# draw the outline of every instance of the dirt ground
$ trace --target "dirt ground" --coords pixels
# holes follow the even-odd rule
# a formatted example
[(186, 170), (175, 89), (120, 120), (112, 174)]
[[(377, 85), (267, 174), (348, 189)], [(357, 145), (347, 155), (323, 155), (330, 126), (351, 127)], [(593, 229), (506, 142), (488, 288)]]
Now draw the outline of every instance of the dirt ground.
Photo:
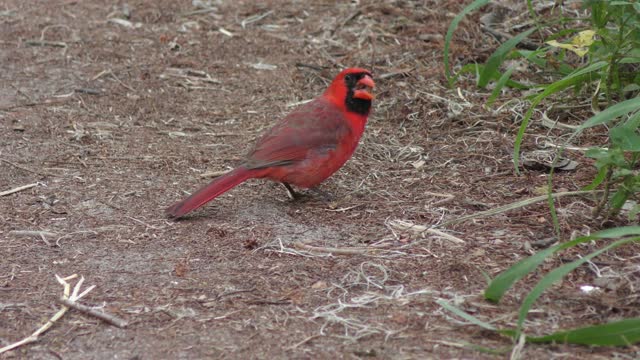
[[(529, 169), (516, 176), (510, 155), (519, 119), (526, 106), (518, 92), (505, 94), (494, 111), (482, 108), (487, 95), (478, 91), (469, 80), (453, 91), (444, 85), (442, 56), (445, 28), (467, 1), (256, 2), (252, 1), (3, 1), (0, 12), (0, 192), (31, 184), (36, 185), (0, 198), (0, 348), (28, 336), (59, 310), (63, 287), (55, 279), (76, 274), (95, 288), (79, 301), (129, 322), (121, 329), (72, 309), (36, 341), (1, 355), (5, 359), (205, 359), (329, 359), (473, 359), (509, 357), (510, 341), (470, 325), (443, 310), (435, 301), (442, 298), (497, 326), (514, 326), (519, 302), (541, 273), (520, 283), (498, 306), (482, 299), (487, 275), (494, 276), (535, 251), (534, 242), (554, 237), (548, 208), (543, 202), (505, 213), (437, 228), (448, 236), (403, 229), (402, 221), (429, 227), (467, 215), (543, 194), (547, 173)], [(278, 183), (248, 181), (181, 221), (166, 220), (163, 210), (209, 180), (202, 174), (229, 169), (238, 163), (254, 138), (299, 103), (321, 93), (333, 75), (349, 65), (371, 68), (377, 85), (375, 106), (360, 147), (344, 168), (321, 186), (339, 199), (332, 207), (312, 196), (292, 203)], [(626, 248), (602, 256), (591, 266), (578, 269), (538, 301), (527, 323), (527, 333), (538, 334), (638, 315), (637, 270), (630, 271), (637, 248)], [(521, 356), (529, 359), (636, 358), (639, 350), (557, 345), (526, 345)], [(479, 29), (476, 14), (456, 32), (453, 63), (483, 62), (498, 43)], [(583, 235), (609, 225), (591, 218), (592, 199), (563, 197), (558, 203), (563, 236)], [(555, 175), (557, 191), (578, 190), (594, 176), (593, 163), (576, 152), (577, 170)], [(522, 149), (531, 151), (544, 142), (558, 143), (568, 133), (543, 127), (534, 121)], [(547, 270), (597, 247), (593, 243), (544, 263)], [(598, 276), (616, 285), (587, 296), (579, 285), (594, 284)], [(577, 140), (577, 147), (603, 143), (604, 131)], [(499, 350), (494, 354), (476, 350), (475, 345)]]

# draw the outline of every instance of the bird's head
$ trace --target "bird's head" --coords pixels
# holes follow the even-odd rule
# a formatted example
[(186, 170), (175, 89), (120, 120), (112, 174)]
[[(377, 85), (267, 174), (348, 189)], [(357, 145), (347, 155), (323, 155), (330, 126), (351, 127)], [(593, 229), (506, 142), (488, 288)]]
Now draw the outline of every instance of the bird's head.
[(375, 85), (370, 71), (360, 68), (349, 68), (344, 70), (336, 76), (325, 93), (326, 96), (339, 103), (338, 105), (345, 106), (347, 111), (353, 112), (362, 115), (368, 115), (370, 110), (372, 101), (374, 98), (372, 91)]

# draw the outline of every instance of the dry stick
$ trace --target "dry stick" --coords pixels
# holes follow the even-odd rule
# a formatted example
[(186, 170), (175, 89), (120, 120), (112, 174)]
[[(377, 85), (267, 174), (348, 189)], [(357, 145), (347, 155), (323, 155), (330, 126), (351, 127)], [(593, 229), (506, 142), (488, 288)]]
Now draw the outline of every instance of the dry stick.
[[(530, 205), (539, 202), (543, 201), (548, 199), (549, 195), (543, 195), (509, 204), (493, 209), (472, 214), (455, 219), (436, 225), (436, 227), (443, 227), (465, 221), (471, 219), (484, 217), (498, 214)], [(567, 192), (555, 193), (551, 195), (554, 199), (566, 196), (572, 196), (598, 193), (602, 191), (571, 191)]]
[(440, 236), (450, 241), (455, 243), (462, 244), (466, 243), (465, 241), (459, 238), (454, 236), (435, 229), (430, 228), (425, 231), (428, 233), (430, 233), (434, 235)]
[(66, 102), (69, 98), (64, 98), (66, 99), (58, 100), (52, 100), (46, 101), (48, 100), (42, 101), (32, 102), (21, 104), (10, 105), (5, 107), (0, 107), (0, 111), (7, 111), (23, 107), (29, 107), (43, 105), (47, 105), (58, 104)]
[(286, 348), (284, 349), (287, 350), (293, 350), (302, 345), (314, 339), (323, 336), (321, 335), (316, 334), (308, 337), (297, 343), (293, 345)]
[(216, 297), (216, 300), (218, 300), (224, 297), (241, 293), (251, 292), (256, 290), (256, 287), (251, 287), (253, 288), (235, 290), (224, 292)]
[(25, 185), (8, 190), (1, 192), (0, 191), (0, 196), (4, 196), (12, 194), (18, 192), (34, 187), (38, 185), (37, 183), (33, 183), (31, 184)]
[(217, 11), (217, 8), (203, 8), (205, 9), (193, 10), (195, 11), (185, 12), (178, 15), (181, 17), (186, 17), (194, 15), (199, 15)]
[(382, 249), (376, 249), (364, 247), (356, 248), (357, 247), (349, 248), (340, 248), (322, 247), (318, 247), (305, 244), (301, 242), (292, 243), (293, 247), (301, 250), (312, 251), (323, 253), (329, 253), (337, 255), (350, 255), (365, 254), (371, 252), (382, 252), (388, 250)]
[[(39, 336), (53, 326), (55, 322), (61, 318), (68, 310), (70, 308), (64, 306), (42, 326), (29, 336), (15, 343), (6, 346), (0, 349), (0, 354), (29, 343), (37, 341)], [(74, 287), (73, 292), (71, 292), (71, 286), (67, 281), (78, 277), (74, 274), (65, 278), (61, 278), (57, 275), (55, 275), (58, 282), (64, 286), (63, 294), (63, 298), (68, 298), (75, 301), (87, 295), (96, 286), (91, 286), (78, 295), (78, 293), (84, 281), (83, 276)]]
[(110, 75), (122, 86), (127, 89), (133, 92), (136, 92), (136, 90), (126, 84), (122, 81), (114, 74), (112, 70), (109, 70)]
[(33, 237), (40, 237), (43, 242), (48, 246), (51, 246), (51, 243), (46, 239), (45, 235), (47, 236), (54, 237), (58, 235), (55, 233), (50, 232), (46, 231), (28, 230), (14, 230), (7, 233), (10, 235), (26, 236)]
[(458, 244), (462, 244), (466, 243), (465, 241), (452, 235), (443, 232), (423, 225), (418, 225), (407, 221), (399, 220), (393, 220), (389, 222), (389, 225), (401, 231), (411, 231), (416, 234), (428, 233), (442, 237), (454, 243)]
[(64, 42), (51, 41), (41, 40), (28, 40), (24, 42), (26, 45), (35, 46), (48, 46), (66, 48), (67, 44)]
[(229, 170), (222, 170), (218, 171), (213, 171), (204, 173), (200, 175), (201, 178), (218, 177), (224, 175), (229, 172), (231, 171)]
[(56, 175), (46, 172), (42, 172), (30, 169), (30, 168), (17, 164), (5, 159), (0, 159), (1, 162), (4, 162), (17, 168), (34, 174), (51, 176), (55, 176)]
[(13, 230), (8, 233), (10, 235), (28, 236), (33, 237), (48, 236), (53, 237), (57, 236), (57, 234), (52, 232), (45, 231), (31, 230)]
[(59, 299), (59, 302), (68, 307), (98, 318), (102, 320), (120, 328), (124, 328), (128, 325), (127, 321), (116, 316), (112, 315), (96, 310), (92, 308), (70, 300), (64, 297)]

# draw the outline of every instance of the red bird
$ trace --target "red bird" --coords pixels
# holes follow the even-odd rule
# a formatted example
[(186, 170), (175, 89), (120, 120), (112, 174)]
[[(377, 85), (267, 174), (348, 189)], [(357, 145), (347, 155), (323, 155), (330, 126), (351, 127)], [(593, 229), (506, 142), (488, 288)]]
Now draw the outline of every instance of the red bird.
[(261, 137), (240, 166), (213, 181), (187, 198), (174, 204), (165, 211), (168, 217), (179, 218), (208, 202), (246, 180), (253, 178), (265, 178), (283, 183), (293, 197), (295, 193), (289, 184), (304, 188), (313, 188), (329, 177), (344, 165), (352, 155), (364, 131), (373, 98), (372, 90), (375, 85), (370, 72), (360, 68), (349, 68), (337, 75), (328, 88), (321, 96), (299, 107), (289, 114)]

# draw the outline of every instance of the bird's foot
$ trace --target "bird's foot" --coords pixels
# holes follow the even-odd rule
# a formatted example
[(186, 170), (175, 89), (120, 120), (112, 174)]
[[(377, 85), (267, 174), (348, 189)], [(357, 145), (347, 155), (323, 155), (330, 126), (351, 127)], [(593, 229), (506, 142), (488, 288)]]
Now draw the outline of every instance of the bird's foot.
[(309, 192), (313, 194), (329, 207), (333, 209), (337, 206), (337, 202), (332, 194), (326, 191), (320, 189), (316, 187), (312, 188), (309, 188), (307, 192), (303, 193), (297, 192), (292, 188), (290, 184), (283, 182), (284, 187), (287, 189), (287, 193), (289, 197), (292, 201), (296, 201), (301, 200), (309, 196)]
[(283, 186), (286, 188), (289, 198), (293, 201), (300, 199), (302, 196), (302, 195), (296, 192), (291, 186), (291, 185), (285, 182), (282, 182)]
[(335, 197), (329, 192), (320, 189), (316, 187), (313, 188), (310, 188), (309, 191), (315, 195), (327, 204), (331, 205), (329, 204), (335, 203)]

